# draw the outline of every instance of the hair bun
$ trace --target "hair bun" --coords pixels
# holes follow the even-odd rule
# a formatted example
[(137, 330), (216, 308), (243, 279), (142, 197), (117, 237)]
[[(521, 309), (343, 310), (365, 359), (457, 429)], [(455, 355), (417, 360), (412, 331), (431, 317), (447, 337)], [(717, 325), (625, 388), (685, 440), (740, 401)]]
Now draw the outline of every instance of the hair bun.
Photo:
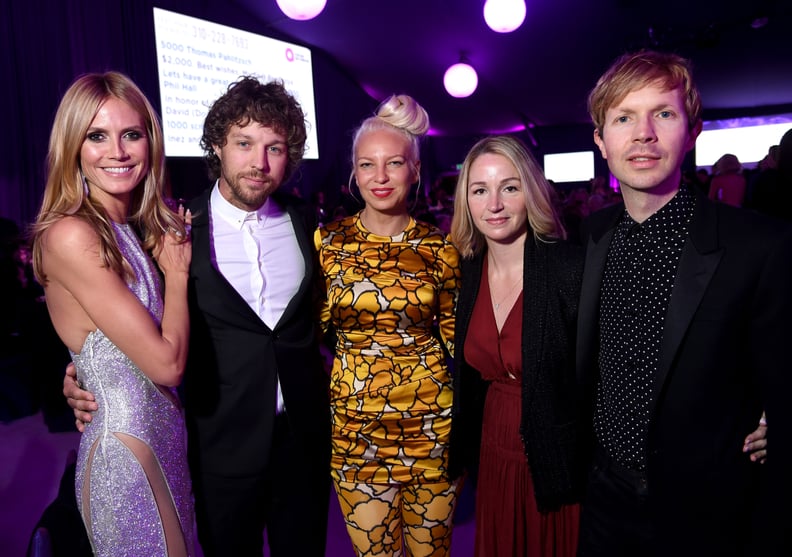
[(427, 113), (424, 108), (411, 97), (407, 95), (393, 95), (381, 103), (377, 111), (376, 116), (394, 127), (402, 129), (416, 136), (421, 136), (425, 135), (429, 128), (429, 118)]

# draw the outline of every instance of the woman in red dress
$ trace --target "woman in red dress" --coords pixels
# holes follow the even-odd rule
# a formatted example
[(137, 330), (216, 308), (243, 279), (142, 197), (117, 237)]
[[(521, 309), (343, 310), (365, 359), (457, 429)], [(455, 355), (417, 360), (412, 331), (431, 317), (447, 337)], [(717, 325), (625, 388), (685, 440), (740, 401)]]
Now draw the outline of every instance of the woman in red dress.
[(456, 314), (455, 395), (451, 442), (451, 467), (457, 474), (465, 470), (477, 479), (475, 556), (572, 557), (576, 551), (581, 487), (586, 473), (581, 451), (574, 369), (575, 325), (583, 258), (581, 249), (564, 241), (566, 233), (553, 206), (551, 190), (539, 166), (520, 141), (507, 135), (482, 139), (471, 150), (464, 161), (457, 186), (451, 236), (462, 257), (462, 285)]

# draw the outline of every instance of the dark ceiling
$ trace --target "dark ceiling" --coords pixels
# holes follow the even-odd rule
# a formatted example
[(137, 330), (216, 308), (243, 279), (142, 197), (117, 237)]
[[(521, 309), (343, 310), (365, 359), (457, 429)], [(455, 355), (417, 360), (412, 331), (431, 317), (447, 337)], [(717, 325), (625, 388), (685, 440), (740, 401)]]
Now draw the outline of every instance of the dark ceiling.
[[(273, 0), (232, 0), (256, 19), (255, 28), (266, 35), (268, 30), (324, 52), (378, 101), (392, 93), (408, 93), (427, 108), (436, 134), (458, 136), (515, 130), (526, 125), (562, 125), (588, 122), (584, 99), (597, 78), (620, 53), (644, 47), (672, 50), (692, 59), (706, 110), (747, 110), (759, 107), (792, 108), (792, 0), (717, 1), (668, 0), (527, 0), (527, 18), (520, 28), (509, 34), (494, 33), (486, 26), (482, 14), (483, 0), (328, 0), (324, 11), (312, 21), (293, 21), (284, 16)], [(466, 100), (449, 97), (441, 82), (446, 68), (459, 60), (463, 53), (479, 74), (479, 88)]]

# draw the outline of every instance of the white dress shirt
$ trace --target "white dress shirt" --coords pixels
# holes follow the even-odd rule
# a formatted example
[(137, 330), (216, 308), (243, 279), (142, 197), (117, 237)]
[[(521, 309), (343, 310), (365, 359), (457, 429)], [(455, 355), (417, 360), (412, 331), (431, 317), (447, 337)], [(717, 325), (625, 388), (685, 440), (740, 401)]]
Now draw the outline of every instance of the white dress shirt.
[[(292, 298), (297, 292), (305, 274), (305, 265), (289, 214), (269, 197), (257, 211), (248, 212), (234, 206), (223, 197), (216, 183), (211, 194), (209, 216), (210, 220), (212, 243), (210, 251), (213, 262), (218, 270), (267, 326), (274, 329)], [(285, 410), (280, 384), (278, 380), (277, 399), (277, 412)]]

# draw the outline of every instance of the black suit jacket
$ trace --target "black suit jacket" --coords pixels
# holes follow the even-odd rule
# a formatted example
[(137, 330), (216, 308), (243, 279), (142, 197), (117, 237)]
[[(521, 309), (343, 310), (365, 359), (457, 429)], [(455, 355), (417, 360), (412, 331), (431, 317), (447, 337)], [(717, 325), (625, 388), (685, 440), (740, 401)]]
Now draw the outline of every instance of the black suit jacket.
[[(665, 320), (648, 434), (648, 469), (649, 503), (658, 536), (658, 555), (752, 555), (757, 543), (762, 542), (788, 556), (792, 553), (777, 528), (764, 529), (760, 538), (751, 535), (758, 499), (764, 496), (762, 509), (770, 509), (790, 525), (790, 470), (792, 367), (788, 346), (792, 338), (792, 235), (788, 226), (755, 214), (698, 198), (678, 268)], [(601, 281), (611, 238), (624, 206), (619, 204), (595, 214), (584, 224), (584, 239), (587, 250), (580, 304), (578, 330), (578, 378), (592, 408), (598, 376), (598, 313)], [(768, 412), (770, 455), (764, 468), (752, 463), (742, 452), (744, 437), (755, 429), (763, 408)], [(763, 495), (758, 481), (760, 471), (767, 473), (769, 491)], [(761, 523), (768, 527), (775, 518)]]
[[(525, 242), (522, 317), (522, 363), (521, 434), (534, 485), (535, 499), (540, 510), (546, 511), (580, 500), (584, 475), (580, 445), (579, 400), (577, 395), (574, 366), (575, 327), (582, 266), (582, 251), (579, 247), (560, 241), (544, 242), (535, 240), (530, 233)], [(475, 475), (477, 469), (482, 433), (482, 418), (488, 383), (465, 360), (464, 347), (483, 272), (484, 253), (462, 261), (462, 284), (457, 306), (455, 332), (455, 349), (454, 398), (450, 456), (450, 468), (453, 475), (459, 475), (465, 467)]]
[(233, 477), (252, 475), (263, 472), (269, 460), (276, 406), (277, 379), (279, 378), (291, 429), (300, 437), (308, 458), (329, 460), (330, 424), (327, 375), (323, 370), (318, 349), (314, 315), (316, 260), (303, 214), (295, 204), (296, 200), (285, 196), (274, 196), (290, 215), (305, 263), (305, 276), (301, 278), (299, 289), (274, 329), (269, 329), (216, 268), (211, 257), (209, 211), (210, 188), (191, 203), (193, 252), (189, 284), (191, 327), (190, 351), (184, 382), (184, 400), (188, 426), (191, 471)]

